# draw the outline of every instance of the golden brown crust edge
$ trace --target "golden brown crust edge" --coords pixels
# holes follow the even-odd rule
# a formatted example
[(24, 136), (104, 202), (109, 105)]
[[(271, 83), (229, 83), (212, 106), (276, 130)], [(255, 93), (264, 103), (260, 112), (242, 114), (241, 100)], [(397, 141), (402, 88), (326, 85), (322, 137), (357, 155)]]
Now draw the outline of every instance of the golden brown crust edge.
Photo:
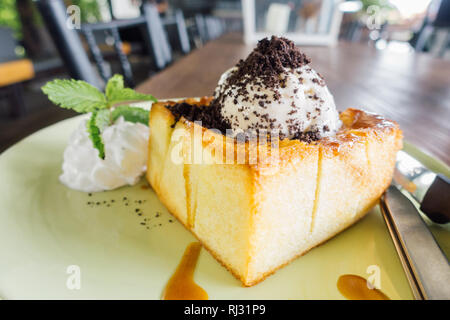
[[(383, 118), (379, 116), (370, 114), (360, 110), (354, 109), (348, 109), (341, 113), (341, 119), (344, 124), (344, 130), (338, 134), (336, 138), (326, 139), (317, 143), (322, 147), (336, 154), (344, 150), (343, 145), (350, 145), (355, 142), (368, 143), (368, 139), (374, 139), (383, 140), (384, 136), (395, 136), (395, 145), (391, 151), (393, 153), (401, 148), (402, 140), (402, 134), (397, 123)], [(220, 255), (213, 250), (199, 239), (207, 251), (238, 279), (245, 286), (252, 286), (262, 281), (267, 277), (315, 247), (327, 241), (365, 216), (368, 210), (357, 214), (354, 220), (349, 222), (341, 229), (336, 232), (320, 243), (313, 246), (307, 250), (300, 253), (285, 263), (265, 273), (257, 279), (250, 282), (234, 272), (233, 268), (220, 259)], [(300, 145), (304, 142), (296, 141), (284, 141), (279, 144), (283, 151), (280, 155), (282, 161), (288, 161), (299, 152), (306, 150)], [(159, 191), (159, 183), (152, 186), (160, 199), (169, 209), (174, 216), (181, 222), (177, 214), (170, 210), (170, 205)], [(383, 190), (389, 185), (391, 178), (387, 178), (380, 182), (384, 188), (371, 202), (376, 203)], [(261, 174), (267, 167), (259, 165), (249, 165), (256, 175)], [(211, 98), (204, 98), (200, 101), (191, 98), (184, 101), (189, 103), (204, 104), (209, 102)], [(182, 222), (185, 227), (188, 230), (198, 239), (194, 232)], [(159, 104), (164, 106), (175, 102), (164, 102)], [(393, 169), (393, 162), (387, 165)]]
[[(246, 282), (245, 279), (240, 276), (227, 264), (221, 259), (219, 254), (218, 254), (202, 241), (200, 240), (194, 232), (180, 220), (176, 214), (174, 214), (169, 210), (170, 213), (182, 224), (184, 228), (192, 234), (212, 256), (239, 281), (240, 281), (242, 285), (246, 287), (250, 287), (255, 285), (263, 281), (268, 277), (272, 275), (298, 258), (306, 254), (311, 250), (324, 244), (333, 238), (338, 234), (344, 231), (352, 226), (357, 222), (363, 218), (369, 212), (371, 208), (377, 204), (379, 198), (377, 198), (367, 211), (357, 216), (355, 220), (351, 222), (343, 228), (335, 233), (325, 240), (313, 246), (307, 250), (300, 253), (288, 261), (265, 273), (259, 278), (251, 282)], [(162, 202), (165, 204), (163, 200)]]

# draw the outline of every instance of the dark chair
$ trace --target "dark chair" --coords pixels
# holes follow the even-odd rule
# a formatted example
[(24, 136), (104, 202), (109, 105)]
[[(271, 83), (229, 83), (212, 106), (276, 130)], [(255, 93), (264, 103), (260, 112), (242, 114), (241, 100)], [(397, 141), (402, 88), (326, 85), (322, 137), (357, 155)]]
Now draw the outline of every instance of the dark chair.
[(213, 10), (218, 6), (218, 1), (214, 0), (172, 0), (170, 4), (182, 11), (189, 22), (188, 32), (192, 43), (197, 46), (204, 44), (209, 41), (217, 38), (225, 32), (225, 27), (222, 19), (213, 15)]
[(441, 37), (437, 54), (439, 56), (443, 56), (450, 43), (450, 0), (434, 0), (430, 3), (427, 14), (425, 18), (424, 23), (417, 38), (415, 45), (415, 50), (419, 52), (425, 51), (429, 46), (430, 40), (439, 33)]
[(199, 36), (203, 44), (204, 43), (213, 40), (221, 36), (225, 31), (225, 27), (223, 21), (219, 18), (213, 16), (207, 15), (197, 14), (194, 16), (196, 28)]
[(205, 19), (206, 28), (208, 36), (208, 40), (212, 40), (216, 39), (222, 35), (225, 31), (225, 27), (223, 21), (219, 18), (212, 16), (206, 16)]
[(201, 14), (197, 14), (194, 16), (195, 22), (196, 30), (200, 39), (203, 44), (209, 41), (209, 36), (206, 23), (205, 17)]
[(5, 27), (0, 27), (0, 41), (1, 45), (0, 56), (0, 62), (5, 62), (17, 59), (17, 55), (15, 51), (15, 50), (18, 45), (17, 41), (16, 40), (13, 35), (13, 31), (9, 28)]
[(185, 54), (189, 53), (191, 49), (190, 46), (190, 42), (186, 25), (183, 12), (178, 8), (172, 16), (168, 16), (162, 17), (162, 21), (168, 36), (170, 42), (172, 47), (178, 49), (181, 53)]
[(25, 105), (23, 97), (23, 89), (22, 82), (32, 79), (34, 76), (34, 70), (32, 62), (28, 59), (18, 57), (15, 51), (18, 44), (13, 35), (13, 31), (11, 29), (4, 27), (0, 27), (0, 41), (1, 45), (0, 56), (0, 94), (9, 100), (9, 115), (15, 117), (20, 116), (25, 110)]
[[(172, 48), (179, 51), (183, 54), (186, 54), (190, 52), (190, 46), (189, 39), (184, 17), (182, 10), (179, 9), (168, 15), (166, 13), (159, 15), (159, 16), (164, 27), (164, 31), (167, 35), (169, 41)], [(139, 28), (130, 28), (124, 32), (124, 30), (121, 30), (121, 35), (123, 34), (124, 39), (130, 38), (134, 40), (140, 39), (139, 35), (136, 35), (136, 31), (139, 32)], [(117, 19), (112, 5), (111, 0), (108, 0), (107, 2), (109, 9), (110, 14), (113, 19)], [(144, 5), (147, 1), (142, 1), (143, 3), (140, 7), (141, 14), (145, 16)]]
[[(134, 81), (131, 66), (125, 53), (118, 29), (136, 26), (142, 26), (145, 32), (145, 43), (157, 69), (162, 69), (172, 60), (171, 49), (164, 31), (163, 23), (155, 6), (151, 4), (144, 4), (142, 9), (143, 15), (134, 19), (118, 20), (89, 24), (82, 24), (78, 31), (67, 27), (66, 22), (67, 17), (65, 3), (61, 0), (36, 0), (37, 6), (62, 58), (72, 77), (84, 80), (100, 88), (104, 87), (104, 83), (111, 75), (106, 65), (102, 52), (99, 47), (95, 34), (101, 32), (109, 34), (114, 41), (113, 45), (115, 53), (119, 61), (125, 79), (129, 86), (134, 86)], [(97, 67), (100, 78), (91, 65), (88, 55), (85, 51), (78, 33), (84, 36), (91, 55)]]

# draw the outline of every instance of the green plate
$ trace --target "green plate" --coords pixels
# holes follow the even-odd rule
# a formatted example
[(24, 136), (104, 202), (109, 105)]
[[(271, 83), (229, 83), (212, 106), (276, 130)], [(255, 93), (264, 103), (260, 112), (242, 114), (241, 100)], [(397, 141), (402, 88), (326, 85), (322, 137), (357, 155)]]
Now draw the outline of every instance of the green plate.
[[(81, 118), (77, 117), (59, 123), (37, 132), (6, 151), (0, 157), (0, 298), (12, 299), (159, 299), (163, 288), (178, 264), (187, 245), (196, 239), (170, 215), (144, 180), (134, 187), (124, 187), (117, 190), (89, 195), (68, 189), (59, 182), (63, 152), (70, 133), (76, 128)], [(336, 288), (337, 277), (344, 274), (355, 274), (368, 278), (373, 267), (379, 271), (382, 291), (392, 299), (412, 299), (412, 295), (402, 268), (379, 210), (375, 208), (360, 222), (304, 256), (294, 261), (254, 287), (245, 288), (206, 251), (202, 249), (195, 275), (195, 281), (208, 292), (210, 299), (345, 299)], [(407, 145), (433, 169), (441, 171), (449, 170), (443, 165)], [(445, 238), (449, 234), (444, 228), (436, 233)], [(79, 273), (79, 289), (71, 285)]]

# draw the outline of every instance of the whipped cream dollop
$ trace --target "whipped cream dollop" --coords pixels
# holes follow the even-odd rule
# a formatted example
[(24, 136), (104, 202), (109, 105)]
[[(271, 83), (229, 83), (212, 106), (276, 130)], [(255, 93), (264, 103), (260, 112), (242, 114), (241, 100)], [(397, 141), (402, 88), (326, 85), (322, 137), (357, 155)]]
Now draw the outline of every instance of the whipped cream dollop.
[(133, 123), (125, 121), (121, 116), (116, 122), (105, 129), (102, 134), (102, 138), (105, 146), (105, 159), (103, 160), (99, 157), (98, 153), (89, 137), (86, 127), (87, 119), (82, 121), (77, 129), (72, 133), (67, 146), (64, 152), (64, 161), (62, 167), (63, 172), (60, 177), (60, 181), (70, 188), (86, 192), (95, 192), (114, 189), (126, 185), (132, 185), (138, 182), (139, 179), (146, 169), (149, 128), (141, 123)]
[(281, 138), (312, 140), (317, 140), (323, 137), (334, 135), (341, 125), (335, 103), (332, 95), (328, 89), (322, 76), (309, 66), (310, 60), (290, 41), (284, 38), (273, 37), (269, 39), (264, 39), (260, 41), (255, 49), (245, 60), (241, 60), (236, 67), (230, 69), (222, 75), (215, 91), (214, 97), (222, 118), (231, 128), (233, 137), (242, 132), (262, 131), (279, 134)]

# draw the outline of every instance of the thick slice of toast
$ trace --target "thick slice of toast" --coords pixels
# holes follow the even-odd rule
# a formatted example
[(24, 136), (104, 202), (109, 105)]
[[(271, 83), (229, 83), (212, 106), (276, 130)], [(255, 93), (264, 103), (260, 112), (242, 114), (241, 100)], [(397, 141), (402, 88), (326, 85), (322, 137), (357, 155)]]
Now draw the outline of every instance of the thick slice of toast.
[[(402, 147), (402, 134), (397, 124), (379, 116), (354, 109), (348, 109), (340, 114), (344, 126), (335, 137), (323, 139), (314, 143), (307, 143), (297, 140), (287, 140), (277, 141), (277, 146), (264, 146), (247, 143), (240, 143), (213, 130), (207, 129), (182, 117), (176, 122), (175, 117), (165, 106), (175, 102), (154, 103), (150, 116), (150, 134), (147, 178), (160, 199), (174, 216), (201, 241), (205, 248), (246, 286), (254, 285), (279, 268), (348, 227), (362, 217), (375, 203), (390, 183), (394, 168), (396, 152)], [(208, 104), (211, 98), (204, 98), (200, 101), (191, 98), (185, 101), (191, 104)]]

